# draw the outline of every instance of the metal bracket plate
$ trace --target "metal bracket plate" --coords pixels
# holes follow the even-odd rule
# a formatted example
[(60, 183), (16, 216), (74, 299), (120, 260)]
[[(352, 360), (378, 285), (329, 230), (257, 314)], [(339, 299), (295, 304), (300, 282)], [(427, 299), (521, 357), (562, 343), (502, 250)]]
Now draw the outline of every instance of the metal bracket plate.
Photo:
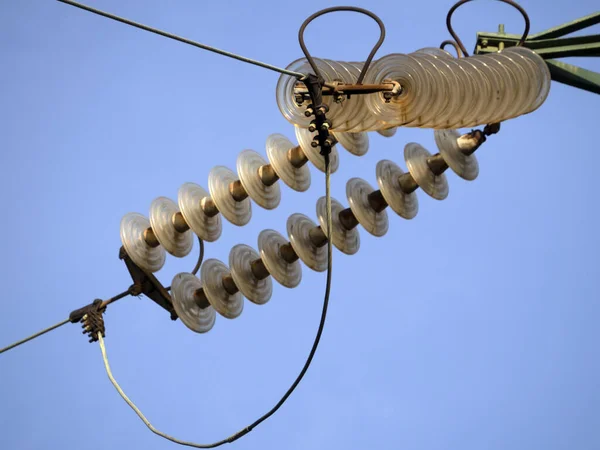
[(135, 286), (139, 288), (139, 293), (145, 295), (170, 313), (172, 320), (176, 320), (178, 317), (173, 307), (170, 295), (163, 285), (158, 280), (153, 274), (147, 274), (132, 261), (123, 247), (121, 247), (119, 253), (119, 259), (123, 260), (131, 276)]

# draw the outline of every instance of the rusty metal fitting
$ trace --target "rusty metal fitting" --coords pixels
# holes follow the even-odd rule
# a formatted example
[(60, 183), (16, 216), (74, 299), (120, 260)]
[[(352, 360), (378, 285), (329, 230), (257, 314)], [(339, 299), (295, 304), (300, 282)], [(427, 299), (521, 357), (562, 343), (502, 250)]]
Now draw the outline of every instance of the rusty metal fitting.
[(390, 103), (390, 102), (393, 98), (397, 97), (402, 93), (402, 89), (401, 85), (397, 81), (388, 79), (387, 79), (383, 81), (383, 83), (388, 84), (392, 84), (393, 86), (392, 90), (387, 91), (383, 91), (383, 95), (385, 102), (386, 103)]
[(80, 322), (82, 325), (82, 334), (87, 334), (89, 338), (90, 343), (98, 340), (98, 333), (102, 333), (103, 338), (105, 335), (105, 329), (103, 317), (106, 307), (101, 299), (95, 299), (92, 303), (81, 308), (71, 312), (69, 319), (71, 323), (75, 323)]
[(148, 229), (144, 230), (143, 236), (145, 243), (152, 248), (158, 247), (160, 244), (154, 232), (153, 232), (152, 228), (146, 228)]
[(483, 133), (487, 136), (498, 133), (500, 130), (501, 124), (499, 123), (492, 123), (494, 124), (489, 124), (484, 127)]
[(329, 110), (328, 106), (324, 104), (323, 104), (319, 106), (315, 112), (315, 114), (317, 117), (324, 118), (325, 116), (325, 115)]

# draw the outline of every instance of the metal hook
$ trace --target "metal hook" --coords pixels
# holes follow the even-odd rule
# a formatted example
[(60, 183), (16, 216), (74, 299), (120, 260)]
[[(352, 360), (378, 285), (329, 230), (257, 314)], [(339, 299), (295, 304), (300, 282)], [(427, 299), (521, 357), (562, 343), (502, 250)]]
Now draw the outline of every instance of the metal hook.
[(333, 7), (324, 9), (313, 14), (306, 19), (299, 30), (299, 40), (300, 46), (315, 74), (320, 79), (322, 79), (320, 72), (313, 58), (306, 47), (304, 40), (304, 31), (308, 24), (318, 17), (331, 12), (344, 11), (357, 12), (368, 16), (374, 19), (380, 27), (380, 37), (370, 53), (355, 84), (361, 84), (367, 72), (369, 66), (375, 54), (382, 44), (385, 38), (385, 26), (379, 17), (373, 13), (365, 9), (356, 7), (344, 6), (339, 7)]
[(452, 40), (444, 40), (440, 45), (440, 49), (444, 49), (446, 45), (450, 45), (453, 46), (457, 54), (457, 58), (461, 58), (464, 56), (463, 55), (460, 48), (456, 42)]
[[(446, 24), (449, 32), (456, 42), (460, 48), (464, 56), (468, 57), (469, 55), (462, 42), (456, 34), (453, 29), (451, 23), (451, 17), (455, 10), (464, 4), (474, 0), (459, 0), (449, 11), (446, 20)], [(497, 0), (512, 6), (517, 9), (522, 15), (524, 19), (525, 23), (525, 28), (522, 36), (520, 40), (517, 45), (522, 47), (529, 33), (530, 27), (530, 21), (528, 15), (524, 9), (518, 4), (511, 0)]]

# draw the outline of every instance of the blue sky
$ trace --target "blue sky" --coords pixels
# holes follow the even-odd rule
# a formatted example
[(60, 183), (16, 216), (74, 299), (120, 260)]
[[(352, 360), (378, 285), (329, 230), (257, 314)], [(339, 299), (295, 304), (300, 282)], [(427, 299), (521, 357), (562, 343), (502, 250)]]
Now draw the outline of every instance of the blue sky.
[[(389, 212), (390, 230), (380, 239), (361, 231), (361, 249), (354, 257), (335, 252), (330, 312), (321, 345), (306, 378), (279, 413), (230, 448), (243, 449), (370, 448), (443, 449), (599, 449), (600, 379), (597, 281), (600, 277), (597, 199), (598, 138), (598, 96), (553, 83), (549, 98), (537, 112), (510, 121), (478, 151), (480, 178), (470, 183), (449, 173), (450, 196), (439, 202), (419, 191), (420, 213), (410, 222)], [(71, 310), (126, 289), (131, 281), (118, 255), (120, 218), (129, 211), (147, 215), (151, 201), (160, 195), (175, 199), (180, 185), (191, 180), (207, 188), (207, 174), (215, 164), (234, 168), (238, 152), (250, 147), (264, 155), (267, 135), (280, 132), (293, 139), (293, 127), (279, 114), (274, 93), (278, 75), (128, 27), (52, 1), (0, 1), (1, 94), (0, 151), (3, 253), (0, 347), (65, 318)], [(208, 443), (230, 435), (269, 409), (293, 381), (308, 352), (318, 324), (326, 275), (303, 267), (303, 281), (293, 290), (275, 284), (272, 301), (261, 307), (246, 301), (243, 314), (233, 321), (218, 317), (214, 329), (203, 336), (192, 332), (147, 299), (128, 298), (112, 306), (106, 314), (106, 342), (113, 371), (127, 393), (158, 428), (182, 439)], [(113, 389), (106, 376), (98, 346), (87, 343), (78, 326), (69, 325), (0, 357), (0, 449), (176, 448), (149, 432)], [(333, 3), (156, 1), (94, 1), (93, 6), (282, 67), (301, 56), (296, 31), (306, 16)], [(445, 15), (451, 2), (432, 0), (411, 3), (374, 1), (354, 4), (371, 9), (386, 21), (387, 38), (379, 54), (405, 53), (446, 40)], [(259, 231), (270, 227), (284, 233), (286, 217), (297, 211), (316, 219), (315, 204), (325, 187), (321, 173), (311, 167), (313, 186), (303, 194), (282, 186), (282, 205), (270, 212), (253, 205), (253, 220), (241, 229), (224, 221), (222, 238), (206, 246), (206, 256), (226, 261), (231, 247), (240, 242), (256, 247)], [(376, 25), (363, 16), (342, 13), (316, 20), (307, 31), (307, 43), (315, 55), (340, 60), (364, 60), (377, 35)], [(416, 141), (435, 153), (432, 130), (404, 128), (390, 140), (373, 133), (369, 153), (359, 158), (340, 149), (340, 170), (332, 176), (333, 196), (346, 205), (345, 181), (361, 176), (374, 185), (376, 161), (389, 158), (404, 168), (403, 145)], [(512, 34), (522, 30), (521, 18), (507, 6), (478, 1), (457, 11), (456, 28), (471, 51), (476, 31), (495, 31), (499, 22)], [(592, 0), (553, 2), (525, 1), (534, 33), (596, 11)], [(165, 283), (194, 264), (198, 245), (186, 259), (170, 258), (157, 276)], [(598, 71), (599, 61), (571, 60)], [(239, 92), (237, 86), (251, 87), (252, 92)]]

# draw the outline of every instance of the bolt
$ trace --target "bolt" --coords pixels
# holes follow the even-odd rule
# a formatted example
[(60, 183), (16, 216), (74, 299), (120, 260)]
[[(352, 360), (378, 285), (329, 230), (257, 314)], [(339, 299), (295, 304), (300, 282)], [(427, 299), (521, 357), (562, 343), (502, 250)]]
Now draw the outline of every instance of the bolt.
[(318, 109), (316, 113), (317, 116), (321, 117), (325, 115), (328, 111), (329, 110), (327, 106), (325, 105), (321, 105)]

